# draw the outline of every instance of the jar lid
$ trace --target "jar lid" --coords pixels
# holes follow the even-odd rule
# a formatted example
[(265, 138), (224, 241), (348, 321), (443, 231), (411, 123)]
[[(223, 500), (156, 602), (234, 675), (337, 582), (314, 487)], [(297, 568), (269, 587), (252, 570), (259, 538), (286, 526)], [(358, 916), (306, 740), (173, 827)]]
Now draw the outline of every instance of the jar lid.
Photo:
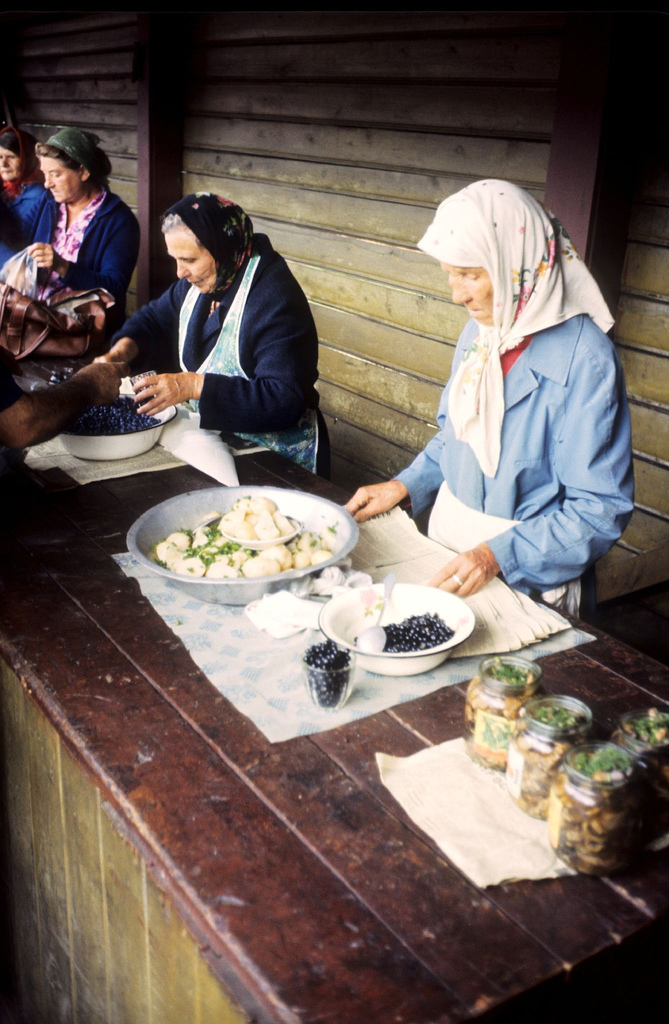
[(531, 699), (522, 709), (520, 715), (525, 721), (525, 727), (540, 735), (547, 737), (584, 735), (590, 728), (592, 723), (592, 713), (586, 704), (579, 700), (565, 695), (551, 695)]
[(567, 773), (573, 780), (595, 787), (614, 788), (628, 783), (638, 775), (638, 761), (635, 755), (618, 744), (606, 741), (577, 744), (566, 753), (563, 762)]

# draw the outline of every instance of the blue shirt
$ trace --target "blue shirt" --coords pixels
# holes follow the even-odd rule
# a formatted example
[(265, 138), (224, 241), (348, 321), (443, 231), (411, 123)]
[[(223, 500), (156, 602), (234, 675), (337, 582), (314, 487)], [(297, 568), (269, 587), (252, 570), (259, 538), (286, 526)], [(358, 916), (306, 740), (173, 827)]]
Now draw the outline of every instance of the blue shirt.
[[(495, 477), (485, 477), (469, 444), (456, 440), (448, 414), (449, 382), (442, 395), (438, 416), (439, 431), (413, 463), (397, 477), (408, 487), (415, 515), (431, 505), (444, 479), (455, 496), (466, 505), (481, 512), (521, 522), (488, 542), (508, 583), (524, 591), (548, 589), (575, 578), (611, 548), (629, 521), (633, 507), (633, 478), (630, 422), (622, 372), (611, 340), (586, 316), (582, 315), (535, 334), (531, 343), (504, 379), (505, 412), (502, 429), (500, 462)], [(460, 336), (453, 363), (453, 374), (477, 332), (477, 324), (470, 320)]]

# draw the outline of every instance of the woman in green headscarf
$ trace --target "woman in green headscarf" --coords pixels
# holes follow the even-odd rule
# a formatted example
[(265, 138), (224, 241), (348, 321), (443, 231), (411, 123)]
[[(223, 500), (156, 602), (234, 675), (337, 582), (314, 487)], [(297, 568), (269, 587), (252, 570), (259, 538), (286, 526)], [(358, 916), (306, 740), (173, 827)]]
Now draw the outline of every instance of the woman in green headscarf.
[(110, 333), (125, 319), (125, 296), (136, 263), (139, 247), (139, 224), (129, 207), (108, 189), (108, 177), (111, 171), (110, 161), (98, 144), (100, 139), (92, 133), (72, 127), (61, 129), (49, 138), (45, 144), (38, 143), (36, 150), (45, 179), (46, 193), (37, 217), (30, 250), (39, 266), (49, 272), (40, 297), (45, 298), (55, 293), (103, 288), (110, 292), (116, 300), (107, 317)]

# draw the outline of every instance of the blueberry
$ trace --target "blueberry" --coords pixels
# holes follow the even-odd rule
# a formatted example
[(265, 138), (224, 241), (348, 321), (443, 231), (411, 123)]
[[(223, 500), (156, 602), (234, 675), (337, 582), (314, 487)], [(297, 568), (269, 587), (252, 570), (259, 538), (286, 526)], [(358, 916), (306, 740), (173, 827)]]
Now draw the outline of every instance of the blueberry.
[(420, 616), (412, 616), (397, 624), (391, 624), (384, 626), (387, 638), (383, 653), (408, 653), (420, 650), (429, 649), (445, 643), (453, 637), (454, 631), (447, 626), (438, 614), (427, 613)]
[(86, 436), (103, 436), (118, 435), (140, 431), (159, 425), (160, 421), (152, 417), (138, 415), (136, 404), (132, 398), (121, 396), (108, 406), (89, 406), (69, 425), (67, 433)]

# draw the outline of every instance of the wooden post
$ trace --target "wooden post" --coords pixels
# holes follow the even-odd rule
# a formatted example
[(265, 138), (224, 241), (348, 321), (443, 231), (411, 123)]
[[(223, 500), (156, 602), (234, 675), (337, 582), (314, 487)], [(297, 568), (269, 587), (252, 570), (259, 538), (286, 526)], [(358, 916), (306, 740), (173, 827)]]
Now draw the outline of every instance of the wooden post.
[(160, 215), (181, 197), (181, 179), (183, 146), (184, 70), (190, 55), (190, 19), (182, 15), (139, 13), (138, 18), (138, 34), (133, 75), (138, 82), (138, 216), (141, 232), (141, 244), (137, 270), (137, 298), (140, 306), (161, 294), (174, 279), (173, 263), (167, 255), (160, 227)]
[(628, 15), (570, 15), (565, 32), (545, 196), (546, 204), (563, 223), (579, 253), (590, 267), (613, 313), (617, 307), (639, 151), (636, 141), (641, 133), (643, 82), (648, 76), (637, 30)]

